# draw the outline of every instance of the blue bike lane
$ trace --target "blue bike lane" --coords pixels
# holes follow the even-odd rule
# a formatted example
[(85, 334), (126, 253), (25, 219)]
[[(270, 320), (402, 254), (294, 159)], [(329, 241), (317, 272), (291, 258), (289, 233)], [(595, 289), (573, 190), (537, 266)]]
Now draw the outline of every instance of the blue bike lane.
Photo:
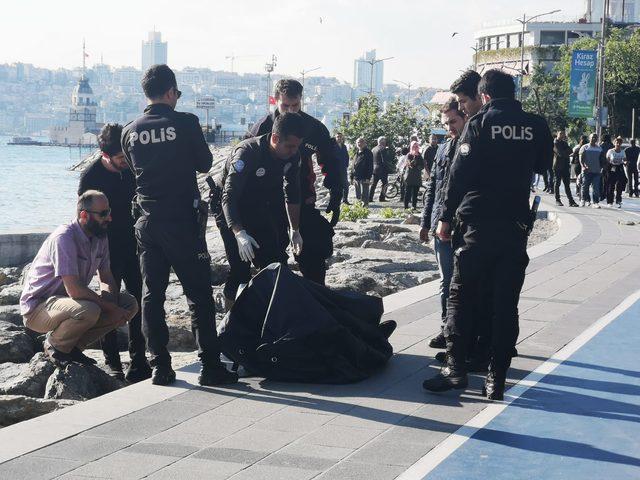
[(585, 333), (588, 338), (574, 340), (586, 342), (565, 358), (558, 360), (550, 359), (546, 365), (548, 372), (507, 392), (518, 396), (485, 424), (475, 429), (466, 429), (470, 438), (460, 438), (465, 436), (465, 426), (459, 431), (458, 440), (431, 455), (437, 458), (425, 458), (399, 478), (458, 479), (470, 480), (503, 479), (640, 479), (640, 295), (636, 294), (613, 312)]

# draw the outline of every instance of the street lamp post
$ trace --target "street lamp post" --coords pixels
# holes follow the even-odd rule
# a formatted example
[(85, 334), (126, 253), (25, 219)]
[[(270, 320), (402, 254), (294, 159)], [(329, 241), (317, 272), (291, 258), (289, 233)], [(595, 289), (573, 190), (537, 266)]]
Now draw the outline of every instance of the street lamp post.
[(387, 58), (379, 59), (368, 60), (364, 59), (358, 59), (359, 63), (360, 62), (368, 63), (371, 67), (370, 79), (369, 94), (371, 95), (373, 92), (373, 77), (374, 65), (381, 62), (395, 58), (393, 57), (385, 57)]
[(267, 115), (270, 111), (270, 107), (271, 87), (271, 74), (274, 70), (277, 62), (277, 57), (272, 53), (271, 61), (265, 64), (265, 69), (267, 73)]
[(478, 69), (478, 52), (480, 49), (478, 46), (477, 42), (475, 47), (470, 47), (474, 52), (474, 70), (477, 71)]
[(407, 96), (407, 100), (410, 101), (411, 88), (412, 84), (411, 82), (405, 82), (398, 80), (394, 79), (393, 81), (401, 84), (406, 86), (408, 90)]
[(557, 13), (562, 10), (558, 9), (533, 16), (529, 18), (524, 13), (522, 19), (516, 19), (516, 21), (522, 24), (522, 30), (520, 42), (521, 44), (521, 60), (520, 67), (521, 75), (519, 87), (519, 100), (522, 101), (523, 85), (523, 79), (525, 71), (524, 68), (524, 57), (526, 25), (527, 23), (532, 21), (543, 16)]
[(305, 76), (306, 74), (320, 69), (322, 67), (316, 67), (311, 69), (305, 70), (304, 69), (300, 72), (302, 81), (303, 92), (301, 102), (301, 109), (304, 109), (304, 96)]
[(609, 11), (609, 0), (604, 0), (603, 5), (603, 12), (601, 22), (601, 37), (598, 46), (598, 75), (597, 88), (596, 111), (596, 133), (599, 139), (601, 138), (602, 130), (602, 117), (604, 98), (605, 76), (605, 53), (606, 31), (606, 27), (607, 15)]

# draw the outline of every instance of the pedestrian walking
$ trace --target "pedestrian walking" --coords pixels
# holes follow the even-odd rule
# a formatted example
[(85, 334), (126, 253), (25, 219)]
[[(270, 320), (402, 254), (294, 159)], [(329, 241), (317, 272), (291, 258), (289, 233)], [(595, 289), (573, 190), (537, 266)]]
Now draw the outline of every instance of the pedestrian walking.
[(560, 196), (560, 188), (562, 182), (564, 184), (565, 194), (571, 207), (577, 207), (578, 205), (574, 200), (571, 192), (570, 181), (570, 165), (572, 150), (567, 141), (567, 137), (564, 130), (557, 131), (557, 136), (554, 142), (554, 150), (553, 171), (555, 176), (554, 181), (554, 188), (556, 205), (563, 206)]
[[(596, 133), (590, 135), (590, 140), (588, 144), (582, 146), (579, 152), (580, 161), (582, 172), (582, 190), (580, 207), (591, 206), (594, 208), (600, 208), (599, 202), (600, 198), (602, 174), (602, 169), (605, 160), (602, 154), (602, 148), (597, 144), (598, 138)], [(590, 193), (590, 188), (592, 191), (592, 197)]]
[(612, 208), (614, 200), (618, 209), (621, 208), (622, 200), (622, 194), (627, 182), (627, 178), (624, 171), (624, 162), (626, 159), (625, 153), (622, 149), (623, 138), (616, 137), (614, 147), (607, 152), (606, 157), (607, 163), (605, 164), (606, 178), (606, 197), (608, 206)]
[(369, 202), (369, 188), (373, 172), (373, 156), (371, 151), (366, 145), (365, 139), (361, 137), (356, 140), (356, 146), (357, 150), (352, 161), (353, 167), (353, 177), (355, 182), (356, 198), (362, 201), (365, 206), (368, 206)]
[(422, 171), (424, 168), (424, 161), (419, 150), (419, 144), (417, 141), (413, 141), (410, 145), (410, 151), (406, 156), (406, 164), (403, 178), (405, 185), (404, 208), (408, 209), (409, 202), (411, 202), (412, 208), (416, 210), (419, 190), (422, 183)]
[(638, 180), (639, 175), (638, 172), (638, 163), (640, 151), (640, 147), (636, 146), (636, 139), (630, 139), (630, 146), (624, 150), (625, 156), (625, 168), (628, 181), (627, 188), (627, 192), (630, 197), (634, 196), (639, 197)]

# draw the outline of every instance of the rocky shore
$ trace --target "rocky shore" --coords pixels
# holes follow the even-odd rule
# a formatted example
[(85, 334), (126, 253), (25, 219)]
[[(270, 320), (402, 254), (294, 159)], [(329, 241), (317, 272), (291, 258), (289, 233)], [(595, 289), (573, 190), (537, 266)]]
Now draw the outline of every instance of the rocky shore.
[[(55, 368), (42, 353), (42, 338), (24, 329), (19, 311), (18, 303), (27, 266), (0, 269), (0, 427), (5, 426), (89, 399), (122, 387), (124, 383), (112, 378), (101, 369), (104, 365), (100, 349), (90, 349), (85, 352), (99, 361), (97, 366), (70, 365), (63, 369)], [(399, 203), (372, 204), (368, 217), (350, 221), (343, 220), (335, 227), (334, 254), (329, 261), (327, 283), (331, 288), (349, 289), (380, 296), (384, 296), (437, 279), (438, 273), (432, 247), (418, 240), (419, 217), (415, 214), (401, 212)], [(191, 332), (187, 304), (177, 278), (172, 274), (167, 294), (166, 313), (170, 331), (170, 347), (175, 368), (197, 361), (195, 346)], [(211, 221), (207, 237), (212, 260), (211, 275), (219, 322), (223, 315), (222, 287), (228, 268), (221, 239)], [(539, 220), (530, 239), (530, 244), (539, 243), (557, 232), (557, 223), (547, 220)], [(214, 166), (211, 173), (217, 175), (230, 151), (228, 147), (214, 150)], [(318, 188), (318, 207), (327, 202), (327, 192)], [(122, 349), (126, 350), (126, 329), (121, 330)], [(203, 192), (207, 192), (203, 175), (200, 180)], [(123, 361), (128, 361), (128, 354), (122, 353)]]

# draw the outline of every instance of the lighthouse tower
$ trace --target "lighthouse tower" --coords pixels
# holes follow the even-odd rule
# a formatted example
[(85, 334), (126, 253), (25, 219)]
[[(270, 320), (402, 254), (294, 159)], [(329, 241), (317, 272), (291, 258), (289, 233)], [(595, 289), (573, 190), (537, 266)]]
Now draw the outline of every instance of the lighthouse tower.
[(67, 144), (95, 144), (99, 126), (96, 122), (96, 116), (97, 104), (94, 98), (94, 94), (86, 75), (86, 56), (87, 58), (84, 39), (83, 41), (83, 61), (82, 74), (72, 92), (71, 106), (69, 112), (69, 120), (68, 127), (56, 128), (51, 131), (51, 140), (56, 143)]

